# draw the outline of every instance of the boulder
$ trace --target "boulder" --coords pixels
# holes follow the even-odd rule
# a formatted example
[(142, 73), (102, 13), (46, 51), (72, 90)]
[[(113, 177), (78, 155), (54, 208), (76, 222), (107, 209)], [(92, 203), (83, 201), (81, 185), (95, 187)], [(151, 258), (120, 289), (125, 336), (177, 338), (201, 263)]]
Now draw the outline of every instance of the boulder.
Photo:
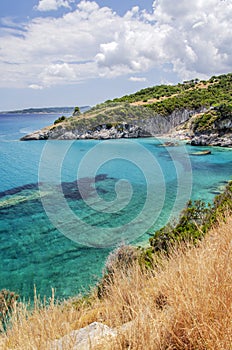
[(116, 336), (117, 332), (113, 329), (101, 323), (97, 322), (94, 322), (86, 327), (73, 331), (67, 335), (60, 339), (53, 341), (48, 348), (50, 350), (62, 350), (68, 348), (75, 350), (89, 350), (107, 340)]

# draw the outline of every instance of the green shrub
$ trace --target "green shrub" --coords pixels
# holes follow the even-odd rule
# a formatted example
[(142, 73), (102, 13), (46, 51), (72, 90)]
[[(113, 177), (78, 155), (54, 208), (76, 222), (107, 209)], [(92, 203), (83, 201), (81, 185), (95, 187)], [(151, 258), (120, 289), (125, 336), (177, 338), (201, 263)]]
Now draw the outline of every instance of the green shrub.
[(60, 117), (54, 121), (54, 124), (57, 124), (62, 122), (66, 120), (66, 117), (64, 116), (62, 116)]
[(106, 129), (108, 130), (112, 128), (113, 124), (111, 123), (106, 123)]
[(196, 244), (218, 220), (224, 219), (226, 215), (232, 213), (232, 180), (226, 187), (224, 192), (215, 197), (212, 207), (210, 204), (206, 205), (203, 201), (199, 200), (194, 202), (190, 201), (188, 202), (186, 207), (181, 214), (178, 223), (175, 225), (168, 224), (159, 230), (155, 232), (154, 236), (149, 239), (153, 252), (159, 252), (164, 251), (168, 254), (170, 247), (177, 243), (184, 242), (188, 242), (192, 244)]
[(207, 130), (212, 128), (213, 124), (219, 117), (215, 111), (213, 110), (212, 110), (198, 117), (194, 120), (193, 126), (193, 130), (194, 132), (198, 131), (202, 131)]

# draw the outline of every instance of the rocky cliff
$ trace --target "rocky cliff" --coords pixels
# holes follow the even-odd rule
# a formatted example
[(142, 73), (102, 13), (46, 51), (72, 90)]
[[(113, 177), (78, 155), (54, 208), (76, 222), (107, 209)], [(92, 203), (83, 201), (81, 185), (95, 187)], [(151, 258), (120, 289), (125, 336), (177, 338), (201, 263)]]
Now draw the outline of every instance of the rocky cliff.
[(197, 114), (190, 118), (188, 122), (182, 125), (177, 126), (170, 136), (177, 138), (184, 138), (188, 139), (191, 145), (201, 146), (212, 145), (210, 146), (232, 147), (232, 116), (231, 111), (226, 108), (226, 114), (224, 108), (220, 107), (220, 109), (216, 108), (212, 108), (202, 113)]
[(168, 133), (170, 132), (176, 127), (183, 124), (191, 118), (191, 117), (202, 110), (187, 110), (184, 109), (175, 111), (168, 116), (161, 116), (153, 112), (142, 107), (134, 107), (127, 110), (125, 106), (123, 106), (124, 115), (122, 117), (122, 107), (107, 109), (106, 115), (102, 116), (102, 110), (98, 113), (91, 117), (87, 114), (75, 119), (73, 118), (57, 125), (51, 126), (24, 136), (21, 140), (25, 141), (32, 140), (50, 140), (55, 139), (62, 140), (95, 139), (112, 139), (127, 138), (150, 137)]
[(232, 117), (227, 117), (229, 118), (221, 118), (215, 121), (212, 125), (212, 126), (205, 130), (200, 132), (201, 131), (196, 131), (193, 135), (191, 142), (192, 145), (198, 145), (203, 146), (208, 145), (217, 146), (228, 147), (232, 147)]

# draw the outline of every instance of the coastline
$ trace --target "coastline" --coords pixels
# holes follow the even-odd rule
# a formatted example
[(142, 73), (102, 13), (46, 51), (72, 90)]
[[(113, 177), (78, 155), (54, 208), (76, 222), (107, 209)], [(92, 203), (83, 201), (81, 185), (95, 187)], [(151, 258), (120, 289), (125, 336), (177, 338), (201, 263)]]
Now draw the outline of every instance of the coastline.
[(164, 134), (155, 136), (160, 139), (164, 138), (176, 141), (183, 141), (190, 145), (195, 146), (202, 146), (217, 147), (232, 148), (232, 133), (224, 135), (225, 136), (220, 136), (217, 134), (202, 134), (196, 135), (192, 134), (187, 131), (181, 132), (176, 130), (171, 133)]
[(186, 141), (186, 143), (195, 146), (212, 146), (225, 147), (232, 148), (232, 133), (228, 133), (221, 136), (217, 134), (202, 134), (194, 135), (187, 131), (182, 132), (175, 130), (171, 132), (167, 133), (155, 134), (149, 134), (140, 127), (136, 126), (129, 125), (126, 123), (122, 123), (124, 124), (120, 124), (120, 131), (113, 127), (109, 129), (105, 127), (98, 127), (98, 130), (82, 132), (78, 134), (77, 132), (73, 131), (67, 131), (64, 129), (59, 128), (59, 132), (54, 132), (54, 126), (49, 126), (41, 130), (36, 131), (30, 134), (24, 136), (19, 140), (22, 141), (54, 140), (110, 140), (119, 139), (123, 138), (127, 139), (140, 138), (150, 138), (154, 137), (160, 139), (170, 139), (178, 141)]

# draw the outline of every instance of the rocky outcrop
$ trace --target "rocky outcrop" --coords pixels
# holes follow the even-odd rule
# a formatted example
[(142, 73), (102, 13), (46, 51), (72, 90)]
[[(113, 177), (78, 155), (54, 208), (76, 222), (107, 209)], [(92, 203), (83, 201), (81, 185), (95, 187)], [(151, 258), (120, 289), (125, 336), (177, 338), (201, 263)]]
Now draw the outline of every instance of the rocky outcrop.
[(202, 130), (203, 131), (194, 130), (194, 119), (198, 116), (196, 115), (192, 117), (194, 118), (190, 118), (188, 123), (185, 123), (183, 126), (179, 125), (166, 135), (167, 137), (180, 140), (186, 140), (190, 144), (194, 146), (213, 146), (228, 147), (232, 147), (232, 120), (230, 117), (226, 118), (220, 118), (215, 121), (210, 127)]
[(112, 139), (129, 138), (148, 137), (153, 135), (145, 129), (140, 126), (126, 123), (122, 123), (115, 126), (110, 127), (105, 124), (96, 126), (93, 130), (82, 130), (76, 129), (68, 130), (64, 127), (51, 129), (50, 130), (46, 129), (34, 132), (34, 133), (25, 136), (21, 139), (22, 141), (35, 140), (50, 140), (54, 139), (63, 140), (93, 139), (99, 140)]
[(53, 343), (48, 346), (48, 350), (61, 350), (67, 348), (74, 350), (88, 350), (92, 349), (97, 346), (100, 346), (103, 342), (113, 338), (117, 335), (117, 332), (113, 329), (99, 322), (95, 322), (85, 327), (75, 331), (73, 331), (69, 334), (58, 340), (53, 341)]
[(66, 140), (91, 139), (110, 139), (129, 138), (148, 137), (155, 136), (166, 133), (176, 127), (176, 126), (186, 122), (190, 117), (196, 113), (196, 111), (187, 110), (183, 109), (184, 110), (175, 111), (168, 116), (155, 115), (155, 117), (151, 111), (151, 117), (141, 118), (136, 118), (136, 115), (132, 117), (130, 115), (130, 122), (115, 122), (111, 123), (110, 117), (105, 123), (95, 125), (90, 128), (83, 127), (80, 123), (73, 127), (65, 123), (61, 123), (58, 125), (43, 129), (32, 133), (21, 138), (22, 141), (35, 140), (53, 140), (51, 139)]
[(232, 121), (231, 117), (221, 117), (214, 122), (209, 129), (202, 132), (195, 132), (191, 140), (191, 145), (204, 146), (208, 145), (215, 146), (228, 147), (232, 147)]
[(19, 139), (22, 141), (27, 141), (40, 140), (44, 140), (48, 139), (47, 134), (48, 133), (44, 130), (39, 130), (34, 132), (30, 134), (28, 134)]
[(221, 136), (218, 135), (220, 134), (214, 133), (206, 134), (196, 135), (191, 139), (190, 144), (196, 146), (208, 146), (208, 145), (212, 146), (231, 147), (232, 147), (232, 133), (229, 134), (225, 134)]
[(136, 319), (124, 324), (116, 328), (111, 328), (104, 324), (99, 322), (94, 322), (85, 327), (78, 330), (73, 331), (61, 338), (53, 341), (48, 345), (48, 350), (61, 350), (65, 349), (80, 350), (102, 349), (109, 348), (109, 344), (114, 341), (115, 338), (120, 335), (123, 335), (134, 327)]
[(226, 117), (218, 119), (214, 123), (214, 129), (219, 131), (223, 133), (227, 131), (232, 130), (232, 118), (230, 117), (224, 118)]

